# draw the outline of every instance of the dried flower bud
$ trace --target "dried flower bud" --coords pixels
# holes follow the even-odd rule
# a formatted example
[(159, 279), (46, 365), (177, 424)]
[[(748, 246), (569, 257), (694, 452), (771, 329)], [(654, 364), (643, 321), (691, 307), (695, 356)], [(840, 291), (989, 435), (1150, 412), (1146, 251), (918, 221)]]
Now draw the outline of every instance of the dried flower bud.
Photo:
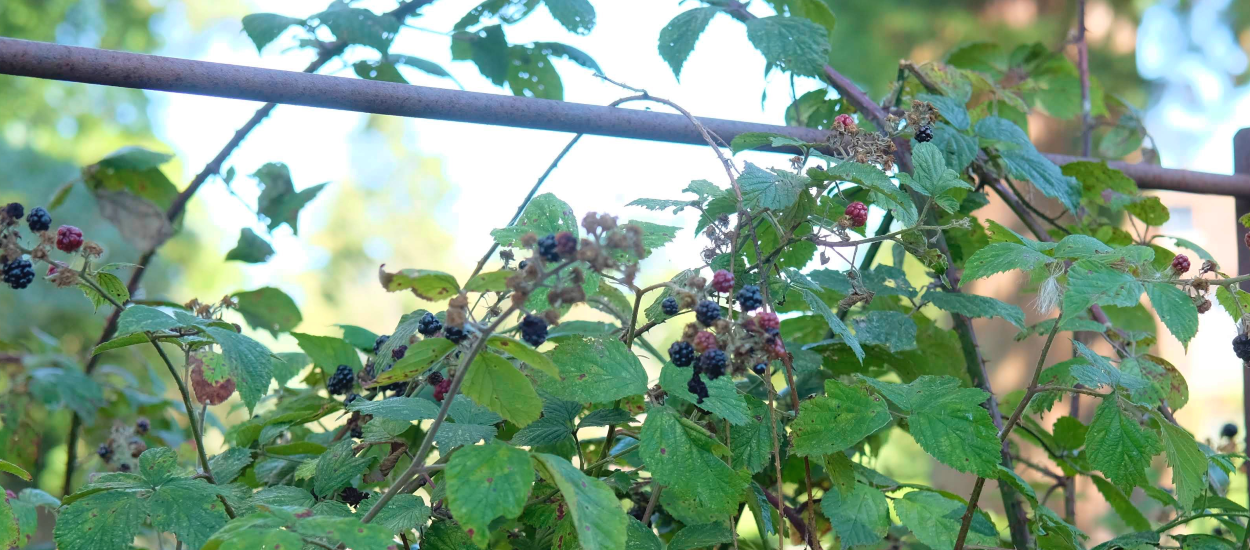
[(611, 231), (617, 227), (617, 221), (615, 217), (605, 213), (599, 215), (598, 222), (601, 228), (606, 231)]
[(542, 316), (549, 325), (554, 326), (559, 324), (560, 316), (559, 312), (553, 309), (548, 309), (542, 312)]
[(1219, 267), (1217, 263), (1211, 260), (1204, 260), (1201, 266), (1200, 274), (1204, 274), (1218, 271)]
[(689, 309), (694, 307), (697, 302), (697, 298), (693, 293), (681, 291), (677, 293), (677, 300), (681, 309)]
[(69, 269), (58, 269), (53, 275), (51, 281), (53, 284), (59, 288), (65, 288), (78, 285), (80, 281), (77, 273)]
[(706, 278), (699, 276), (695, 276), (687, 280), (686, 286), (697, 291), (700, 291), (704, 289), (706, 285)]
[(1205, 313), (1210, 310), (1212, 306), (1212, 302), (1208, 299), (1204, 298), (1201, 303), (1197, 304), (1197, 310), (1200, 314)]
[(1192, 280), (1191, 286), (1194, 290), (1200, 294), (1205, 294), (1209, 289), (1210, 284), (1208, 280), (1200, 277)]
[(520, 241), (522, 245), (527, 248), (532, 247), (537, 243), (538, 237), (534, 232), (528, 232), (522, 236)]
[(92, 258), (98, 258), (102, 256), (104, 252), (103, 246), (93, 241), (88, 241), (84, 242), (81, 248), (83, 254)]
[(682, 337), (681, 339), (687, 341), (692, 341), (698, 333), (702, 330), (700, 326), (696, 323), (689, 323), (683, 328)]
[(598, 232), (599, 226), (599, 218), (597, 213), (593, 212), (587, 212), (584, 216), (581, 225), (589, 233), (593, 234)]
[(510, 261), (514, 259), (514, 255), (512, 251), (506, 249), (501, 251), (500, 251), (499, 255), (501, 259), (506, 261)]
[(585, 275), (583, 271), (580, 267), (574, 267), (571, 271), (571, 282), (576, 285), (582, 285), (585, 281)]

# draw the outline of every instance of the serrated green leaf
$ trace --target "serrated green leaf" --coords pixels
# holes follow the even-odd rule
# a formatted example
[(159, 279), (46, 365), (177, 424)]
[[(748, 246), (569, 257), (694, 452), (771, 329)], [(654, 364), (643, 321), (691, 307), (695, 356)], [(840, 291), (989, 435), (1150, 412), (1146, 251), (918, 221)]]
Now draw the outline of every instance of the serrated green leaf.
[(340, 338), (325, 336), (319, 336), (296, 332), (290, 333), (296, 340), (299, 346), (315, 365), (324, 370), (327, 376), (332, 375), (339, 365), (347, 365), (356, 373), (363, 369), (358, 352), (354, 346)]
[(487, 340), (487, 346), (498, 351), (505, 353), (550, 376), (559, 376), (559, 370), (550, 358), (521, 341), (502, 336), (493, 336)]
[(479, 274), (466, 282), (464, 290), (468, 292), (501, 292), (507, 289), (506, 280), (517, 272), (510, 270), (500, 270), (498, 271)]
[(530, 457), (525, 451), (496, 442), (481, 446), (464, 447), (452, 455), (447, 464), (444, 478), (447, 484), (447, 502), (454, 516), (478, 546), (484, 547), (490, 538), (490, 523), (501, 516), (511, 519), (517, 518), (525, 507), (534, 478)]
[(250, 449), (236, 447), (214, 456), (208, 461), (213, 473), (215, 481), (220, 485), (231, 483), (253, 460), (252, 453)]
[[(422, 497), (416, 495), (400, 493), (396, 495), (378, 514), (374, 519), (374, 524), (385, 528), (392, 533), (405, 533), (414, 529), (422, 529), (430, 518), (431, 510)], [(357, 510), (357, 514), (368, 514), (378, 500), (378, 495), (372, 495), (371, 497), (362, 501)]]
[(677, 412), (668, 407), (655, 407), (650, 410), (642, 429), (641, 455), (657, 482), (664, 487), (665, 502), (671, 501), (680, 504), (665, 508), (685, 523), (696, 524), (720, 520), (734, 513), (746, 487), (746, 482), (712, 451), (718, 444), (705, 433), (683, 422)]
[(460, 389), (461, 393), (519, 427), (524, 427), (538, 418), (542, 410), (542, 403), (528, 378), (514, 367), (508, 360), (489, 352), (480, 352), (469, 367)]
[(144, 332), (156, 332), (176, 328), (184, 325), (172, 317), (156, 308), (140, 305), (131, 305), (122, 312), (118, 319), (117, 334), (121, 336)]
[(418, 297), (427, 301), (439, 301), (447, 299), (459, 292), (460, 288), (454, 276), (440, 271), (408, 268), (394, 273), (388, 273), (379, 268), (379, 277), (383, 287), (389, 292), (394, 292), (404, 290), (410, 290)]
[(1131, 501), (1127, 495), (1110, 482), (1098, 475), (1092, 475), (1090, 477), (1098, 491), (1121, 519), (1132, 529), (1139, 532), (1151, 530), (1151, 523)]
[(748, 406), (749, 420), (746, 424), (739, 426), (731, 426), (730, 431), (733, 444), (731, 448), (733, 457), (733, 464), (741, 466), (753, 473), (758, 473), (771, 463), (772, 453), (772, 439), (774, 430), (781, 435), (782, 423), (780, 417), (773, 423), (767, 404), (761, 400), (750, 395), (743, 396)]
[(539, 237), (564, 231), (569, 231), (576, 237), (578, 233), (578, 224), (569, 205), (552, 194), (546, 193), (537, 196), (528, 204), (522, 215), (513, 225), (503, 228), (492, 230), (491, 234), (500, 246), (509, 247), (516, 246), (516, 241), (526, 233), (533, 232)]
[(326, 184), (315, 185), (296, 192), (288, 168), (284, 163), (269, 163), (262, 166), (252, 175), (262, 187), (258, 200), (257, 212), (269, 221), (267, 226), (271, 232), (285, 222), (294, 233), (298, 235), (298, 213), (309, 202), (324, 188)]
[(1186, 292), (1170, 284), (1164, 283), (1149, 283), (1145, 290), (1154, 309), (1170, 332), (1186, 347), (1196, 334), (1198, 329), (1198, 310)]
[(930, 292), (925, 297), (937, 308), (969, 317), (982, 318), (999, 317), (1009, 322), (1021, 330), (1025, 330), (1024, 322), (1025, 318), (1023, 310), (1017, 306), (989, 297), (966, 293)]
[(921, 376), (909, 384), (897, 384), (871, 379), (865, 379), (897, 406), (909, 413), (908, 424), (912, 436), (923, 449), (943, 463), (961, 472), (972, 472), (984, 477), (995, 477), (1000, 459), (1001, 445), (994, 425), (987, 410), (981, 406), (988, 397), (988, 393), (976, 388), (962, 388), (959, 380), (948, 376)]
[(6, 472), (27, 481), (32, 481), (32, 475), (19, 466), (6, 460), (0, 459), (0, 472)]
[(295, 302), (285, 293), (277, 288), (265, 287), (253, 291), (239, 292), (232, 295), (238, 304), (237, 310), (252, 328), (268, 331), (276, 338), (280, 332), (288, 332), (297, 326), (302, 320), (302, 316)]
[(1060, 168), (1037, 150), (1026, 133), (1012, 122), (995, 116), (990, 116), (980, 120), (975, 127), (976, 132), (982, 139), (998, 142), (999, 152), (1005, 162), (1012, 176), (1032, 182), (1045, 196), (1059, 200), (1070, 212), (1078, 211), (1082, 188), (1075, 178), (1064, 175)]
[(253, 42), (259, 53), (267, 45), (277, 38), (290, 27), (304, 24), (304, 20), (271, 13), (254, 13), (243, 17), (242, 22), (243, 30)]
[(1001, 483), (1006, 483), (1023, 495), (1029, 500), (1032, 505), (1036, 506), (1038, 502), (1036, 493), (1032, 487), (1022, 478), (1015, 472), (1001, 465), (998, 466), (998, 481)]
[(604, 409), (599, 409), (591, 412), (581, 419), (578, 424), (579, 429), (588, 427), (605, 426), (616, 424), (626, 424), (633, 420), (633, 416), (628, 411), (618, 408), (608, 408)]
[(701, 548), (711, 548), (723, 544), (731, 543), (733, 537), (727, 524), (723, 522), (688, 525), (679, 530), (668, 543), (667, 550), (689, 550)]
[(808, 170), (807, 174), (817, 181), (849, 181), (870, 190), (870, 201), (891, 211), (904, 226), (911, 226), (917, 223), (919, 215), (915, 204), (910, 197), (876, 166), (850, 161), (845, 161), (829, 167), (824, 171), (814, 168)]
[(315, 494), (328, 497), (343, 488), (349, 486), (355, 477), (365, 472), (373, 461), (372, 457), (354, 455), (352, 439), (343, 439), (331, 447), (317, 459), (313, 481), (313, 490)]
[[(961, 520), (967, 504), (932, 491), (914, 491), (908, 493), (902, 498), (894, 501), (895, 510), (903, 525), (907, 526), (920, 542), (931, 548), (953, 548), (961, 527)], [(998, 536), (994, 524), (979, 510), (974, 516), (965, 543), (983, 546), (997, 546)]]
[(571, 422), (553, 417), (543, 416), (517, 432), (511, 440), (511, 445), (518, 446), (536, 447), (558, 443), (570, 438), (574, 430)]
[(1068, 269), (1068, 287), (1063, 297), (1063, 316), (1065, 320), (1075, 316), (1082, 315), (1087, 308), (1093, 305), (1113, 305), (1127, 307), (1134, 306), (1140, 302), (1140, 297), (1144, 290), (1143, 286), (1132, 274), (1123, 272), (1092, 259), (1074, 262)]
[(1092, 467), (1100, 471), (1119, 488), (1126, 490), (1149, 483), (1146, 473), (1152, 458), (1164, 450), (1155, 431), (1143, 427), (1137, 413), (1128, 411), (1121, 399), (1114, 395), (1103, 399), (1090, 425), (1086, 440), (1086, 454)]
[(348, 410), (380, 418), (409, 422), (424, 420), (431, 420), (437, 417), (439, 405), (427, 399), (418, 397), (394, 397), (377, 401), (367, 401), (363, 399), (358, 399), (347, 405)]
[(1064, 175), (1075, 177), (1082, 186), (1082, 197), (1085, 202), (1100, 205), (1106, 205), (1107, 201), (1103, 193), (1108, 190), (1120, 195), (1133, 196), (1138, 195), (1138, 188), (1136, 182), (1118, 170), (1110, 168), (1104, 161), (1092, 162), (1086, 160), (1064, 164), (1061, 168)]
[(267, 348), (249, 337), (237, 333), (232, 330), (211, 326), (205, 328), (206, 333), (220, 345), (228, 368), (237, 386), (239, 394), (250, 412), (254, 409), (256, 404), (267, 392), (273, 377), (272, 356)]
[[(381, 372), (369, 386), (373, 387), (409, 380), (422, 373), (440, 360), (456, 348), (456, 344), (444, 338), (426, 338), (408, 347), (403, 357), (391, 365), (388, 369)], [(385, 346), (380, 353), (386, 353)]]
[(540, 388), (556, 397), (571, 401), (601, 403), (644, 393), (647, 389), (647, 375), (640, 362), (630, 349), (616, 338), (597, 338), (569, 337), (547, 354), (559, 370), (559, 377), (541, 376)]
[(225, 258), (226, 261), (239, 261), (247, 263), (263, 263), (269, 260), (275, 253), (271, 245), (249, 228), (242, 228), (236, 247), (228, 252)]
[(828, 32), (824, 27), (809, 20), (795, 17), (772, 16), (751, 19), (746, 22), (748, 39), (764, 55), (766, 62), (766, 74), (774, 68), (799, 75), (820, 78), (831, 48), (828, 39)]
[(1167, 222), (1170, 218), (1170, 214), (1168, 209), (1162, 202), (1160, 198), (1155, 196), (1139, 197), (1123, 207), (1128, 212), (1144, 222), (1149, 226), (1161, 226)]
[(20, 542), (25, 543), (21, 536), (22, 530), (19, 519), (12, 507), (7, 497), (5, 498), (0, 498), (0, 546), (8, 548), (17, 548)]
[(575, 528), (579, 544), (586, 550), (614, 550), (625, 547), (627, 538), (627, 517), (621, 509), (613, 491), (601, 481), (587, 476), (565, 459), (550, 454), (532, 453), (534, 462), (545, 479), (557, 486), (564, 498)]
[(969, 281), (990, 276), (999, 273), (1018, 269), (1028, 271), (1052, 261), (1051, 257), (1024, 245), (1007, 242), (996, 242), (976, 251), (965, 263), (963, 279)]
[(825, 396), (809, 399), (801, 403), (798, 415), (792, 424), (793, 438), (792, 449), (799, 456), (811, 456), (829, 454), (847, 449), (888, 424), (892, 419), (885, 399), (863, 387), (850, 387), (836, 380), (825, 380)]
[(844, 547), (863, 546), (877, 543), (884, 538), (890, 525), (888, 501), (881, 491), (862, 483), (852, 483), (848, 488), (842, 489), (835, 485), (823, 497), (821, 505), (824, 514), (829, 520)]
[(862, 363), (864, 356), (864, 352), (857, 338), (819, 296), (807, 289), (799, 289), (804, 300), (814, 312), (822, 316), (833, 333), (842, 338), (843, 342), (851, 348), (858, 360)]
[(659, 54), (670, 67), (675, 77), (679, 80), (682, 68), (692, 51), (699, 37), (712, 19), (721, 9), (709, 6), (691, 9), (676, 16), (662, 29), (659, 35)]
[(1207, 489), (1207, 476), (1209, 462), (1193, 436), (1184, 429), (1168, 421), (1156, 411), (1154, 415), (1160, 425), (1164, 447), (1169, 465), (1172, 469), (1172, 482), (1176, 490), (1176, 499), (1182, 509), (1191, 509), (1196, 501)]
[(780, 170), (767, 171), (749, 162), (737, 180), (742, 192), (744, 206), (752, 210), (766, 209), (777, 211), (783, 210), (793, 205), (807, 186), (809, 181), (807, 177)]
[(945, 123), (939, 123), (933, 126), (934, 136), (931, 143), (941, 150), (946, 160), (947, 166), (959, 172), (963, 171), (976, 157), (980, 150), (977, 138), (959, 131)]
[(881, 345), (891, 352), (897, 352), (915, 349), (917, 328), (916, 323), (905, 313), (894, 311), (870, 311), (852, 320), (852, 324), (855, 328), (855, 335), (861, 344), (868, 345)]
[(915, 95), (917, 100), (932, 103), (938, 110), (939, 114), (948, 121), (950, 125), (960, 130), (967, 130), (971, 123), (966, 107), (957, 99), (946, 96), (933, 94), (924, 93)]
[(379, 15), (365, 9), (337, 7), (314, 15), (309, 19), (317, 19), (330, 30), (338, 41), (353, 44), (358, 44), (371, 47), (386, 55), (400, 27), (400, 22), (397, 18), (386, 15)]
[(736, 426), (746, 424), (749, 420), (747, 404), (737, 390), (730, 376), (721, 376), (714, 380), (704, 379), (708, 392), (708, 397), (699, 402), (696, 396), (688, 391), (688, 384), (693, 374), (693, 369), (678, 367), (666, 362), (662, 369), (659, 381), (660, 386), (671, 396), (693, 404), (698, 403), (699, 407), (718, 416)]
[(150, 341), (145, 333), (135, 333), (130, 335), (116, 337), (93, 348), (92, 355), (94, 355), (115, 349), (136, 345), (146, 344)]
[(54, 537), (60, 547), (88, 550), (112, 550), (129, 547), (145, 522), (147, 514), (146, 506), (136, 505), (136, 500), (132, 494), (124, 491), (102, 491), (85, 497), (64, 508), (59, 514), (54, 529)]
[(344, 324), (335, 324), (343, 330), (343, 339), (356, 348), (367, 353), (371, 353), (378, 337), (376, 333), (362, 327)]
[(972, 189), (972, 186), (960, 178), (956, 172), (947, 168), (945, 159), (941, 151), (933, 143), (919, 143), (913, 150), (914, 171), (910, 176), (905, 173), (898, 174), (900, 181), (923, 195), (931, 197), (936, 203), (948, 212), (956, 211), (959, 205), (958, 200), (948, 195), (949, 191), (957, 189)]
[[(100, 272), (95, 275), (95, 283), (115, 302), (123, 304), (131, 299), (127, 285), (116, 276), (110, 273)], [(95, 311), (98, 311), (99, 307), (107, 303), (111, 303), (107, 298), (88, 285), (79, 283), (79, 287), (94, 306)]]

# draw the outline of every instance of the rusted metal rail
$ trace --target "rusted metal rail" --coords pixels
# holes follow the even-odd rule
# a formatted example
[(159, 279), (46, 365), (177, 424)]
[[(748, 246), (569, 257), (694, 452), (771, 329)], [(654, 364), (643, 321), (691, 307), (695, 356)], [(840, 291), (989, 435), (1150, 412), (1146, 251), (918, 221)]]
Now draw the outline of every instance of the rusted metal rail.
[[(0, 74), (314, 107), (379, 114), (689, 144), (704, 144), (702, 137), (682, 115), (512, 96), (452, 90), (216, 63), (20, 40), (0, 37)], [(1145, 188), (1207, 194), (1250, 197), (1250, 175), (1224, 175), (1110, 161), (1111, 166), (1121, 170)], [(773, 132), (809, 142), (824, 142), (827, 131), (709, 118), (699, 118), (706, 127), (727, 141), (745, 132)], [(1050, 158), (1061, 165), (1083, 158), (1050, 154)]]

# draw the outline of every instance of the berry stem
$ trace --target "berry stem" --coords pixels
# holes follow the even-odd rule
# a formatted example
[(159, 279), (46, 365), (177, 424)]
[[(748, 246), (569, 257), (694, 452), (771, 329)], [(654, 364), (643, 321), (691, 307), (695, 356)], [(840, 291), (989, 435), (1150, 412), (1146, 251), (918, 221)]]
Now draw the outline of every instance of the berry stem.
[[(167, 367), (177, 386), (182, 397), (188, 419), (189, 427), (193, 437), (202, 469), (209, 483), (216, 485), (216, 480), (211, 470), (204, 446), (202, 434), (202, 424), (197, 421), (195, 409), (191, 401), (190, 394), (186, 384), (159, 343), (149, 335), (149, 341), (155, 349)], [(225, 511), (230, 518), (234, 519), (236, 515), (232, 507), (220, 494), (218, 499), (222, 502)]]

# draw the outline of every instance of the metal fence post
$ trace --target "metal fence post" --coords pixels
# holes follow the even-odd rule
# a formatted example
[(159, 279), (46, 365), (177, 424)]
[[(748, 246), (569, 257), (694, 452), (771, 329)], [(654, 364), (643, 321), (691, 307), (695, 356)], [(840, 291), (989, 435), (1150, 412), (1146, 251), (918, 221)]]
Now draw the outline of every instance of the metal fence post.
[[(1250, 230), (1239, 221), (1241, 217), (1250, 214), (1250, 197), (1242, 196), (1235, 196), (1235, 218), (1233, 222), (1236, 228), (1238, 257), (1237, 274), (1250, 274), (1250, 248), (1245, 240)], [(1239, 174), (1250, 174), (1250, 128), (1243, 128), (1236, 133), (1233, 140), (1234, 162), (1234, 171)], [(1250, 361), (1243, 364), (1243, 433), (1246, 439), (1246, 450), (1250, 450)], [(1242, 290), (1250, 291), (1250, 281), (1240, 283)], [(1250, 483), (1247, 484), (1248, 498), (1250, 500)]]

